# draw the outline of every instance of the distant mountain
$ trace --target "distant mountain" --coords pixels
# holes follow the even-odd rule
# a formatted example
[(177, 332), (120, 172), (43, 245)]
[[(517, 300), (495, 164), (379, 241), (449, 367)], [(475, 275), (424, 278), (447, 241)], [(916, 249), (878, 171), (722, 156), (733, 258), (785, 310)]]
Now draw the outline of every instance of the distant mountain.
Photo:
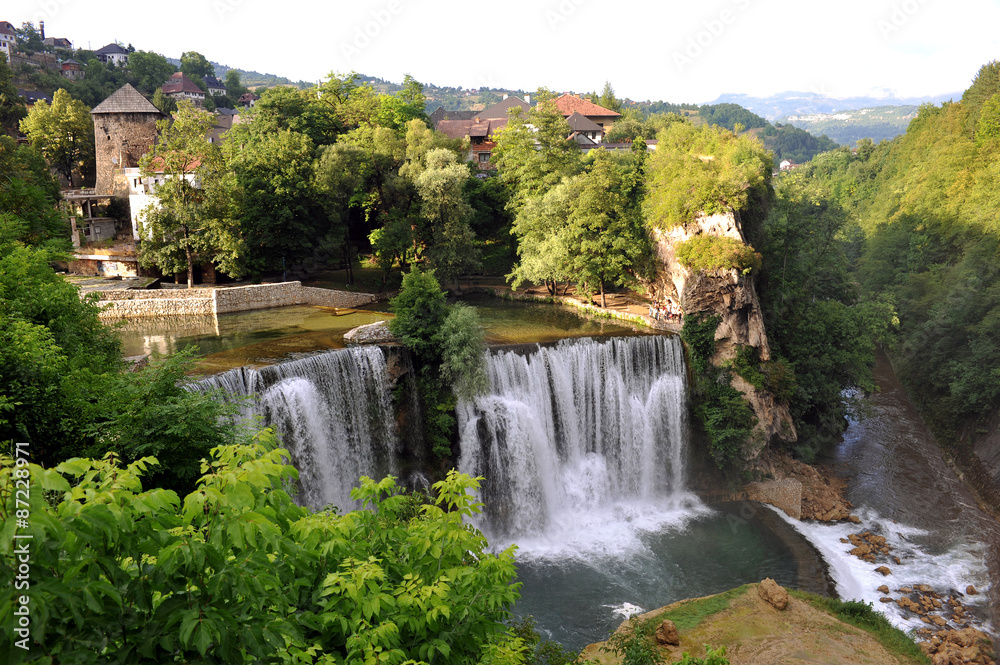
[(927, 102), (937, 104), (953, 99), (961, 99), (962, 92), (957, 92), (934, 96), (899, 98), (890, 93), (885, 96), (872, 96), (852, 97), (839, 99), (812, 92), (789, 91), (766, 97), (757, 97), (749, 95), (725, 93), (711, 104), (728, 103), (735, 103), (773, 122), (781, 118), (814, 114), (831, 114), (843, 111), (890, 106), (917, 106)]
[(919, 107), (912, 105), (901, 105), (897, 106), (878, 106), (834, 113), (816, 113), (787, 116), (778, 120), (779, 123), (786, 123), (805, 130), (816, 136), (825, 134), (839, 144), (854, 147), (859, 139), (869, 138), (876, 142), (894, 138), (906, 132), (909, 123), (917, 114)]
[[(215, 70), (215, 76), (222, 80), (230, 69), (235, 69), (240, 75), (240, 82), (247, 87), (254, 88), (259, 86), (268, 87), (283, 85), (288, 85), (300, 88), (306, 88), (313, 84), (305, 81), (292, 81), (288, 78), (272, 74), (230, 67), (213, 61), (209, 61)], [(167, 57), (167, 61), (176, 67), (180, 68), (180, 59)]]

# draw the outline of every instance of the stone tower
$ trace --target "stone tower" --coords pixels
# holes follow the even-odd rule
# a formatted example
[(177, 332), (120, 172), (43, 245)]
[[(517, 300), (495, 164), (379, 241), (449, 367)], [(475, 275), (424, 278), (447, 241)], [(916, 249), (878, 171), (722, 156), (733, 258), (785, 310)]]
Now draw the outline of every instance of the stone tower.
[(94, 123), (96, 151), (96, 194), (108, 194), (126, 198), (129, 193), (127, 181), (123, 174), (123, 169), (137, 167), (141, 157), (151, 149), (156, 140), (156, 121), (167, 117), (130, 85), (126, 84), (93, 109), (91, 113)]

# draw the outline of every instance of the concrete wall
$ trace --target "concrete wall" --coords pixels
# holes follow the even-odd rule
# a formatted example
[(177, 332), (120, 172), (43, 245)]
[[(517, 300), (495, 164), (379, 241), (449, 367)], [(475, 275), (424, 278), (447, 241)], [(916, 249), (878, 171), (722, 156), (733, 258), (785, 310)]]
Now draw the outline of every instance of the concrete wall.
[(282, 283), (211, 289), (118, 290), (97, 292), (101, 301), (107, 303), (108, 307), (100, 316), (112, 319), (185, 315), (211, 315), (304, 304), (328, 307), (351, 308), (372, 302), (379, 297), (372, 294), (348, 292), (302, 286), (299, 281)]

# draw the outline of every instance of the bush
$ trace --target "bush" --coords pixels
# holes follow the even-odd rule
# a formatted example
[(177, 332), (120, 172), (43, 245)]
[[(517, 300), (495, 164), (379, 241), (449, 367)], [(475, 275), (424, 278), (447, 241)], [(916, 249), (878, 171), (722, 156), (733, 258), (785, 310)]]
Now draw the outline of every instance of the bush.
[[(487, 539), (463, 521), (481, 510), (472, 495), (479, 482), (455, 472), (434, 485), (436, 499), (413, 518), (414, 502), (400, 492), (391, 477), (378, 482), (365, 478), (352, 495), (368, 509), (341, 515), (298, 507), (283, 488), (298, 472), (284, 461), (289, 452), (274, 447), (273, 433), (265, 432), (252, 444), (215, 448), (196, 490), (182, 499), (172, 490), (142, 488), (142, 476), (157, 462), (149, 457), (122, 468), (109, 456), (103, 460), (75, 459), (48, 470), (20, 458), (0, 457), (0, 567), (16, 571), (15, 528), (14, 478), (30, 478), (30, 528), (20, 533), (31, 536), (31, 636), (23, 640), (28, 649), (10, 648), (11, 663), (178, 662), (209, 664), (252, 663), (323, 663), (482, 662), (489, 655), (497, 662), (518, 662), (519, 643), (504, 626), (518, 593), (512, 547), (498, 554), (487, 553)], [(13, 633), (15, 602), (0, 602), (0, 638), (11, 644), (23, 638)]]
[(696, 271), (710, 272), (720, 270), (738, 269), (744, 274), (761, 268), (762, 256), (751, 247), (733, 238), (702, 234), (693, 237), (677, 245), (676, 257), (682, 265)]

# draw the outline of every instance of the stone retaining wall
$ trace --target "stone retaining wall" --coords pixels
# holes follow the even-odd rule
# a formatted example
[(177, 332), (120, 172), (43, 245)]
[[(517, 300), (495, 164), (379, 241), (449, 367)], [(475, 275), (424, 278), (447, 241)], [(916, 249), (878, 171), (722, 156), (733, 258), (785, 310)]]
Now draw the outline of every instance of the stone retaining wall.
[(304, 303), (317, 306), (341, 308), (352, 308), (371, 303), (381, 298), (382, 294), (359, 293), (333, 290), (314, 287), (302, 287), (302, 292), (304, 299)]
[(186, 315), (211, 315), (304, 304), (338, 308), (352, 308), (375, 301), (381, 297), (372, 294), (341, 291), (302, 286), (299, 281), (291, 282), (212, 289), (121, 290), (96, 292), (102, 302), (108, 303), (101, 318), (116, 319)]
[(194, 289), (121, 289), (105, 291), (95, 291), (101, 301), (142, 300), (167, 299), (173, 300), (180, 299), (212, 299), (214, 289), (196, 288)]
[(266, 284), (218, 289), (212, 289), (215, 306), (215, 310), (218, 314), (303, 304), (302, 287), (300, 281), (271, 284)]
[(214, 301), (210, 298), (203, 298), (151, 299), (139, 299), (109, 300), (105, 309), (101, 313), (99, 317), (109, 319), (128, 319), (144, 317), (165, 317), (181, 315), (214, 315)]

